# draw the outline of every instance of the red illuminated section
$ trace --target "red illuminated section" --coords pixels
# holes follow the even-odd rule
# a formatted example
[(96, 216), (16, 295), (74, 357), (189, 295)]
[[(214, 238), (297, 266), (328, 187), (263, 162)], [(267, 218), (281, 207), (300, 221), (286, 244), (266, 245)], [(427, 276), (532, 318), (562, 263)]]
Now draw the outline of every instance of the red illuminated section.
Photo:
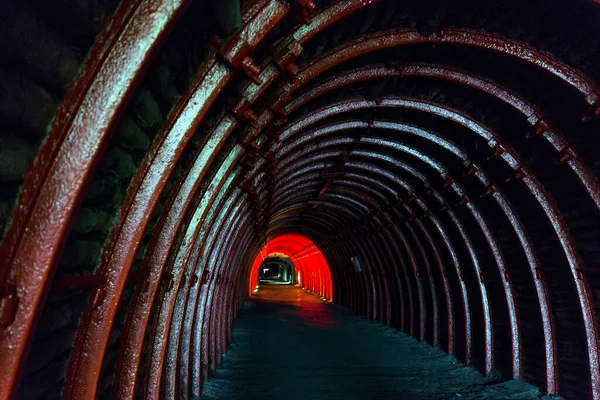
[(332, 300), (332, 286), (330, 270), (324, 256), (315, 244), (309, 239), (301, 235), (295, 234), (286, 234), (277, 237), (269, 241), (261, 250), (254, 260), (252, 265), (249, 283), (249, 291), (251, 295), (258, 284), (259, 268), (262, 262), (269, 256), (276, 253), (284, 254), (291, 259), (296, 270), (296, 277), (299, 284), (308, 290), (328, 300)]

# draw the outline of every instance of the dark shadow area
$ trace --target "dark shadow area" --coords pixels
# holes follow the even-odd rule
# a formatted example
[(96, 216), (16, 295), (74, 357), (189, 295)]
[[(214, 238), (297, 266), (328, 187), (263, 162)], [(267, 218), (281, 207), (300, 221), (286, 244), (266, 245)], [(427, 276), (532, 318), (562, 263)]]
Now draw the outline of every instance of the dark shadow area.
[(296, 283), (295, 275), (296, 275), (294, 264), (288, 257), (283, 256), (270, 256), (264, 260), (259, 269), (259, 284), (264, 285), (291, 285)]

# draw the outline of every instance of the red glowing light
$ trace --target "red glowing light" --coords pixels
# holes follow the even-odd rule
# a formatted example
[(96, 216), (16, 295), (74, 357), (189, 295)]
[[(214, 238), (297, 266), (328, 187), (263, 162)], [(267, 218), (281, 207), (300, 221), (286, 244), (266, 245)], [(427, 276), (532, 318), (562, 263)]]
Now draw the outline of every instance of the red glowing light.
[(264, 260), (270, 255), (274, 253), (280, 253), (285, 255), (291, 259), (296, 269), (297, 273), (298, 283), (303, 287), (329, 300), (332, 300), (332, 286), (330, 270), (324, 256), (315, 244), (309, 239), (301, 235), (295, 234), (285, 234), (270, 240), (254, 259), (251, 269), (249, 284), (249, 293), (252, 294), (254, 289), (258, 284), (259, 267)]

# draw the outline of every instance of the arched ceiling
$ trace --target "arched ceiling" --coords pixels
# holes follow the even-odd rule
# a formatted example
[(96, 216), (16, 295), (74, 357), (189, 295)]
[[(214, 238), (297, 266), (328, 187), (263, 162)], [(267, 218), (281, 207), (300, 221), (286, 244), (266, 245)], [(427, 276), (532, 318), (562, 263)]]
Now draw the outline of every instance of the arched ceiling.
[[(266, 0), (215, 4), (219, 27), (202, 33), (193, 20), (206, 9), (189, 1), (138, 0), (121, 3), (95, 40), (72, 85), (62, 99), (46, 137), (21, 186), (0, 248), (3, 316), (0, 360), (10, 373), (0, 376), (0, 398), (18, 393), (19, 381), (31, 378), (27, 351), (44, 347), (46, 319), (59, 305), (83, 296), (85, 306), (69, 317), (72, 340), (63, 359), (64, 375), (49, 385), (64, 398), (91, 398), (111, 393), (122, 398), (201, 395), (202, 381), (220, 360), (234, 315), (246, 295), (253, 261), (270, 240), (290, 234), (302, 235), (321, 250), (331, 271), (332, 289), (313, 289), (354, 311), (423, 339), (487, 373), (501, 371), (505, 376), (529, 380), (550, 394), (600, 399), (599, 258), (600, 193), (597, 132), (600, 127), (600, 9), (592, 2), (492, 2), (481, 4), (446, 2)], [(134, 135), (133, 122), (147, 134), (146, 145), (133, 150)], [(112, 207), (97, 201), (97, 193), (117, 193)], [(294, 258), (313, 256), (313, 247), (292, 250)], [(351, 259), (356, 256), (365, 270), (360, 274), (352, 268)], [(75, 254), (91, 261), (74, 263)], [(143, 101), (153, 94), (163, 102)]]

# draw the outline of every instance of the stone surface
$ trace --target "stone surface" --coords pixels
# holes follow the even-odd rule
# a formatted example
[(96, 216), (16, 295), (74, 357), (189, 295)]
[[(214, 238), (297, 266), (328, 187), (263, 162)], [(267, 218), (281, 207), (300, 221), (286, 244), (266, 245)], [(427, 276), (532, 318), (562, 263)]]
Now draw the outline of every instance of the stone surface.
[(386, 326), (355, 315), (343, 308), (327, 302), (295, 286), (262, 286), (257, 295), (245, 305), (234, 325), (233, 341), (221, 365), (204, 386), (203, 398), (212, 400), (259, 399), (512, 399), (539, 399), (538, 388), (521, 381), (504, 381), (497, 377), (485, 377), (475, 370), (463, 365), (452, 356)]

